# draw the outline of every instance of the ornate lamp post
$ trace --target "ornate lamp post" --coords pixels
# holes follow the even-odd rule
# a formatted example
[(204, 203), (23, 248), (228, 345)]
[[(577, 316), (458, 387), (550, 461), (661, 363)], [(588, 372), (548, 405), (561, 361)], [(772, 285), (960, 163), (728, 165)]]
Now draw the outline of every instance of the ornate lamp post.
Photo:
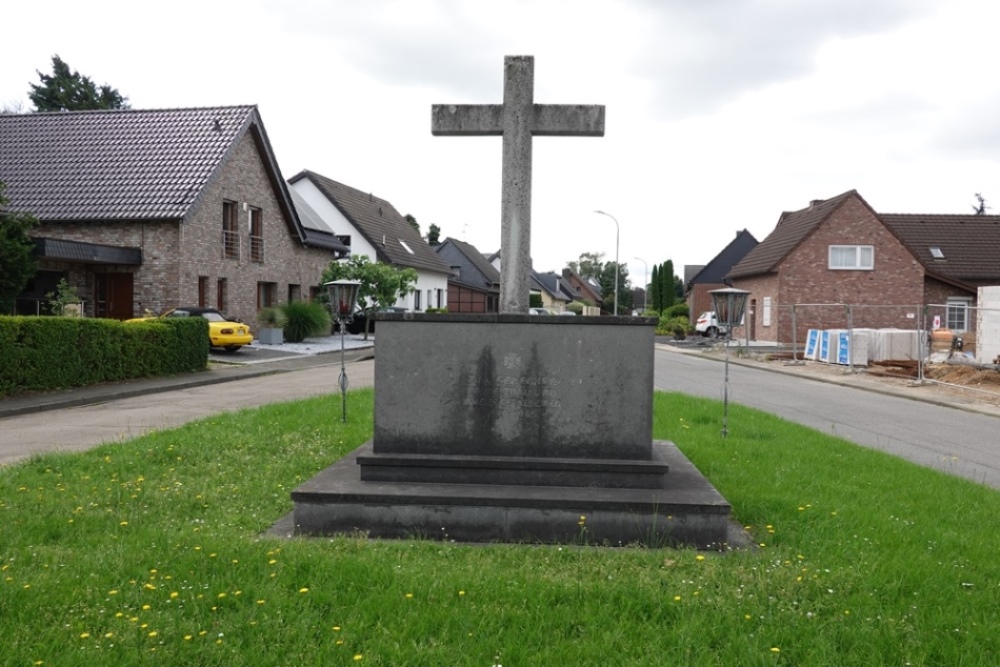
[(742, 321), (746, 303), (750, 292), (730, 287), (710, 291), (718, 327), (723, 330), (723, 340), (725, 347), (724, 409), (722, 435), (723, 439), (727, 436), (728, 408), (729, 366), (729, 341), (734, 327), (739, 325)]
[(346, 422), (346, 394), (348, 387), (348, 381), (345, 363), (345, 344), (344, 339), (346, 324), (352, 321), (356, 305), (360, 282), (351, 280), (339, 280), (330, 282), (324, 284), (328, 291), (329, 301), (333, 317), (339, 326), (341, 338), (341, 370), (338, 382), (342, 393), (342, 422)]

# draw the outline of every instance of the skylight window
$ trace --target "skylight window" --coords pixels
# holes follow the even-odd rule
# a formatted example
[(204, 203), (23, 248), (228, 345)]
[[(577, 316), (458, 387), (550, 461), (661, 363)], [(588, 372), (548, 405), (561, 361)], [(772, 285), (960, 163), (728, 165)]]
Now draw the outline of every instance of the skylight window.
[(944, 254), (940, 247), (934, 246), (929, 248), (931, 255), (935, 259), (944, 259)]
[(409, 247), (405, 241), (401, 240), (399, 240), (399, 242), (405, 250), (409, 252), (411, 254), (415, 254), (413, 250)]

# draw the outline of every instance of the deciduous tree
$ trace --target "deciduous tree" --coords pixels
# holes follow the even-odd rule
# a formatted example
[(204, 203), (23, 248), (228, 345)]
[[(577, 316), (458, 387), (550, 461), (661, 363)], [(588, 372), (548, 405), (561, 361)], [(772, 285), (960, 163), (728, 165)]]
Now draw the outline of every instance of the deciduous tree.
[[(359, 308), (367, 311), (390, 306), (413, 290), (413, 286), (419, 277), (413, 268), (398, 268), (389, 264), (370, 261), (366, 255), (356, 255), (347, 261), (332, 262), (323, 273), (322, 283), (344, 279), (360, 281), (358, 300)], [(365, 339), (367, 339), (370, 328), (371, 317), (367, 317), (365, 325)]]

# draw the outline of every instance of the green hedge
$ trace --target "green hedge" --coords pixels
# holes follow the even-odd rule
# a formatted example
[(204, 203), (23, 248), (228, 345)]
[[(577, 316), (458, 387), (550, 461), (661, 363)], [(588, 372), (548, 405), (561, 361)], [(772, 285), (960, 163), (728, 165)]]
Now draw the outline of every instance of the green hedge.
[(176, 318), (125, 323), (106, 319), (55, 317), (0, 317), (0, 396), (117, 381), (141, 377), (176, 374), (204, 370), (207, 366), (209, 347), (208, 322), (201, 318)]

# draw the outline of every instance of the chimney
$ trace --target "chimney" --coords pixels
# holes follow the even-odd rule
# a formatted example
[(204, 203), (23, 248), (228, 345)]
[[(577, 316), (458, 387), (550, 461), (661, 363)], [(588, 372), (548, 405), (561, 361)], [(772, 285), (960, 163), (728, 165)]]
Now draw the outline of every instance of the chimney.
[(810, 200), (809, 204), (809, 208), (812, 208), (826, 201), (817, 199), (815, 200)]

